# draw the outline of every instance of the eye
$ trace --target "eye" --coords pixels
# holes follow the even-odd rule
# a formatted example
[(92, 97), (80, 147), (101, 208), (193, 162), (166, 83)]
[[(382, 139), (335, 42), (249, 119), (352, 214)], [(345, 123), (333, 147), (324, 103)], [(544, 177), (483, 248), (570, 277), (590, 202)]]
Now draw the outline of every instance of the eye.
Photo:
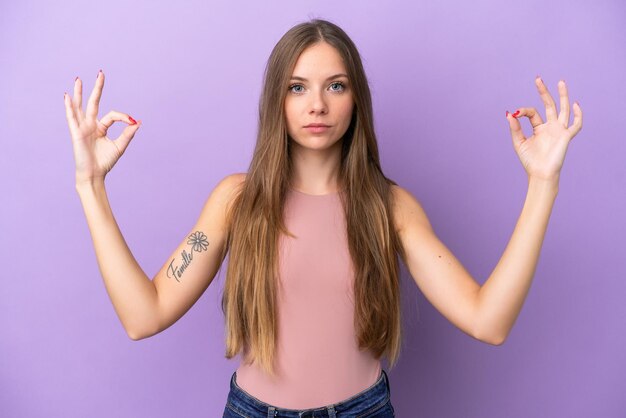
[[(339, 91), (343, 91), (345, 87), (343, 83), (341, 82), (335, 82), (331, 84), (331, 89), (331, 90), (339, 92)], [(337, 88), (333, 89), (332, 87), (335, 86), (337, 86)]]
[(293, 84), (288, 87), (288, 90), (294, 93), (302, 93), (303, 89), (303, 86), (300, 84)]

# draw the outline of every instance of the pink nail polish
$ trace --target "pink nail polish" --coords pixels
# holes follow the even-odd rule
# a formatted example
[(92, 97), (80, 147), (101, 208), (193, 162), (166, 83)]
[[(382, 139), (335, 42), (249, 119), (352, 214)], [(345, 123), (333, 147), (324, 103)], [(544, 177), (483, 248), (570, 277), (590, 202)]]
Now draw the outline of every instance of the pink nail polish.
[(520, 110), (518, 110), (511, 115), (516, 118), (517, 118), (518, 114), (519, 116)]
[(131, 120), (131, 125), (133, 125), (137, 123), (136, 120), (135, 120), (130, 116), (129, 115), (130, 122)]
[(506, 116), (508, 119), (509, 114), (508, 109), (506, 112)]

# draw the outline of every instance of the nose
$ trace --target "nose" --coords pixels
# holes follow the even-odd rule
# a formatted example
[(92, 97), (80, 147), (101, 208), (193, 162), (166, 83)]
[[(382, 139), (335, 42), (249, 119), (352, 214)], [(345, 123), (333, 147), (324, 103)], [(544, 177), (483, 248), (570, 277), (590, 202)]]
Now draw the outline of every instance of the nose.
[(310, 95), (311, 99), (310, 105), (310, 109), (309, 114), (323, 114), (328, 112), (327, 104), (322, 92), (316, 91), (318, 92), (314, 92)]

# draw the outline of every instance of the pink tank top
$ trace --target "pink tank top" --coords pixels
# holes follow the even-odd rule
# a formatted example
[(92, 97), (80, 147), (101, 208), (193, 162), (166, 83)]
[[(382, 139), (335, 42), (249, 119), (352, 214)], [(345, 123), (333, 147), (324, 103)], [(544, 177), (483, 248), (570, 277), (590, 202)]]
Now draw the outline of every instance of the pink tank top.
[(369, 350), (359, 351), (354, 326), (354, 304), (353, 289), (354, 273), (348, 247), (345, 220), (339, 194), (311, 195), (288, 188), (284, 213), (287, 229), (298, 238), (281, 235), (279, 239), (279, 272), (280, 278), (277, 297), (278, 327), (276, 361), (277, 379), (272, 379), (255, 364), (249, 365), (241, 361), (236, 373), (236, 383), (244, 390), (259, 400), (274, 406), (290, 409), (309, 409), (340, 402), (353, 396), (374, 384), (381, 374), (381, 363)]

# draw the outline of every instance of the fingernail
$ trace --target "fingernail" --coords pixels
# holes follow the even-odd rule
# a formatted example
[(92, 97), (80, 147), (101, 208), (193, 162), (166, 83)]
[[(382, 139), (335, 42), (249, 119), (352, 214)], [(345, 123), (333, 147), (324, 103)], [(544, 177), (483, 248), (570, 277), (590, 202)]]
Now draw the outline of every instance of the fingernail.
[(134, 120), (130, 115), (129, 118), (131, 122), (130, 125), (133, 125), (137, 123), (136, 120)]
[(512, 114), (512, 116), (517, 118), (518, 114), (519, 116), (520, 110), (517, 110), (516, 112)]
[(102, 71), (101, 69), (100, 69), (97, 75), (96, 79), (97, 79)]
[(538, 75), (537, 74), (536, 79), (540, 79), (538, 80), (542, 81), (541, 77)]
[(508, 109), (506, 112), (506, 116), (508, 119), (509, 114)]
[(76, 76), (75, 81), (75, 83), (78, 79), (78, 76)]
[(579, 102), (577, 101), (573, 102), (580, 108), (581, 108)]

